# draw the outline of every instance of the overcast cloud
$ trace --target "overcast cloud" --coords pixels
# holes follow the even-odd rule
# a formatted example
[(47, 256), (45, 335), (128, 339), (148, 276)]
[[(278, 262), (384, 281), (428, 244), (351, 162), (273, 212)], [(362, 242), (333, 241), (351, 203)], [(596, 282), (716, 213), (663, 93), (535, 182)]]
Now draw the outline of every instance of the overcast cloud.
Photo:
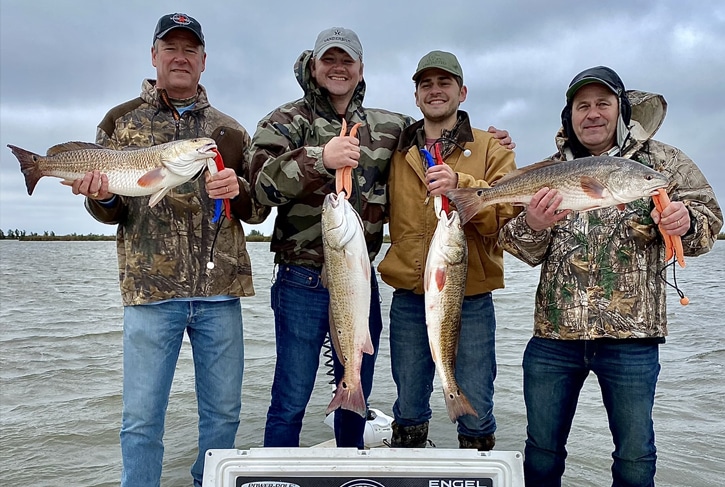
[[(302, 93), (293, 76), (293, 64), (302, 50), (312, 48), (317, 32), (332, 25), (355, 29), (363, 44), (367, 91), (365, 104), (421, 117), (414, 103), (411, 76), (421, 55), (433, 49), (451, 50), (458, 56), (470, 94), (461, 108), (468, 111), (475, 126), (486, 129), (490, 124), (509, 130), (516, 143), (517, 165), (524, 166), (552, 154), (566, 87), (576, 72), (601, 63), (617, 70), (628, 88), (663, 93), (669, 104), (668, 115), (656, 138), (680, 148), (698, 164), (716, 191), (720, 203), (725, 204), (725, 171), (722, 166), (725, 146), (725, 2), (704, 0), (693, 3), (670, 0), (561, 1), (511, 0), (504, 2), (445, 0), (339, 2), (230, 0), (220, 1), (0, 0), (0, 229), (36, 232), (113, 234), (116, 228), (95, 222), (83, 209), (83, 201), (55, 178), (44, 178), (29, 197), (16, 159), (5, 146), (10, 143), (42, 154), (52, 145), (71, 140), (94, 141), (96, 126), (109, 108), (139, 95), (142, 79), (156, 77), (149, 55), (155, 23), (162, 14), (182, 11), (198, 19), (203, 27), (207, 44), (207, 64), (201, 80), (213, 105), (236, 118), (252, 135), (259, 120), (282, 103), (299, 98)], [(268, 235), (272, 227), (271, 217), (267, 222), (254, 228)]]

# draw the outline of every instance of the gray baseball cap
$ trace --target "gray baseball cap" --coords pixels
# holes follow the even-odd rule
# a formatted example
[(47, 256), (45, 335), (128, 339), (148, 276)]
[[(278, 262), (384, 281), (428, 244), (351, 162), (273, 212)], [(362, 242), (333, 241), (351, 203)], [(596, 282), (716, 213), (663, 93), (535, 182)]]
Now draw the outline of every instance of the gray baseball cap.
[(329, 48), (337, 47), (343, 50), (355, 60), (362, 60), (363, 54), (363, 49), (357, 34), (352, 30), (341, 27), (334, 27), (321, 31), (314, 45), (313, 56), (319, 59)]
[(449, 52), (435, 50), (430, 52), (421, 58), (412, 79), (416, 81), (424, 70), (433, 68), (437, 68), (459, 77), (463, 80), (463, 71), (455, 55)]

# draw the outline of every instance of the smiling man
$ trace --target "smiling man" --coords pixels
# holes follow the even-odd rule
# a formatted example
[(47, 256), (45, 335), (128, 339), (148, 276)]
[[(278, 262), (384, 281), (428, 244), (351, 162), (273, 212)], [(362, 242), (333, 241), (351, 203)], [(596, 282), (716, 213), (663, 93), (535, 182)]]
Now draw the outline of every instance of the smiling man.
[[(302, 98), (277, 108), (259, 123), (252, 142), (252, 169), (257, 199), (262, 203), (278, 209), (271, 247), (278, 265), (276, 277), (271, 290), (275, 322), (277, 358), (264, 437), (264, 447), (299, 447), (303, 416), (314, 386), (322, 346), (330, 327), (328, 317), (329, 295), (320, 278), (324, 261), (321, 234), (321, 208), (326, 195), (335, 191), (335, 170), (352, 166), (353, 189), (349, 199), (362, 219), (371, 263), (382, 246), (387, 190), (388, 165), (402, 129), (413, 120), (400, 114), (364, 107), (363, 48), (356, 33), (349, 29), (336, 27), (321, 31), (312, 50), (304, 51), (295, 64), (296, 78), (305, 94)], [(344, 409), (335, 411), (334, 428), (337, 445), (362, 448), (366, 417)], [(373, 346), (376, 353), (382, 328), (379, 292), (375, 274), (371, 272), (371, 298), (369, 325)], [(375, 355), (364, 354), (361, 370), (361, 381), (366, 401), (371, 391)], [(356, 137), (340, 135), (343, 120), (350, 126), (361, 123)], [(337, 384), (344, 369), (335, 355), (334, 364)]]
[[(183, 336), (189, 335), (193, 356), (199, 420), (198, 450), (191, 472), (195, 486), (201, 486), (206, 449), (233, 449), (240, 418), (244, 351), (240, 297), (254, 295), (251, 266), (240, 219), (252, 223), (263, 220), (264, 208), (253, 207), (248, 178), (248, 160), (243, 156), (251, 140), (245, 129), (235, 120), (210, 105), (205, 88), (199, 84), (206, 60), (205, 42), (200, 23), (188, 15), (178, 13), (161, 16), (154, 31), (150, 59), (156, 70), (156, 79), (143, 80), (141, 96), (111, 109), (99, 125), (95, 142), (111, 149), (148, 147), (172, 141), (201, 137), (213, 137), (227, 167), (212, 177), (197, 178), (175, 188), (153, 207), (149, 207), (147, 197), (127, 197), (109, 194), (107, 176), (92, 171), (73, 183), (73, 193), (86, 195), (86, 208), (99, 222), (116, 225), (120, 288), (124, 307), (123, 340), (123, 408), (120, 438), (123, 464), (121, 486), (159, 486), (164, 452), (163, 438), (166, 409)], [(215, 201), (230, 198), (233, 217), (214, 223)], [(211, 269), (206, 266), (213, 254), (216, 265)]]
[[(392, 161), (390, 177), (390, 234), (392, 243), (379, 268), (383, 280), (395, 289), (390, 309), (390, 349), (392, 372), (398, 394), (393, 409), (394, 417), (392, 447), (424, 447), (427, 443), (435, 367), (427, 334), (423, 280), (427, 255), (438, 220), (432, 199), (450, 189), (465, 187), (487, 187), (515, 168), (514, 153), (502, 145), (492, 133), (473, 128), (466, 112), (459, 110), (467, 95), (462, 69), (456, 57), (449, 52), (433, 51), (421, 58), (414, 75), (416, 103), (424, 118), (406, 129), (402, 135)], [(519, 212), (510, 205), (502, 204), (486, 208), (464, 226), (468, 249), (467, 275), (462, 308), (455, 377), (473, 409), (457, 418), (459, 447), (489, 450), (494, 447), (496, 424), (493, 413), (493, 385), (496, 374), (495, 343), (495, 318), (492, 291), (503, 287), (503, 252), (497, 245), (498, 232), (504, 224)], [(445, 163), (428, 168), (421, 151), (425, 149), (433, 153), (437, 145)]]

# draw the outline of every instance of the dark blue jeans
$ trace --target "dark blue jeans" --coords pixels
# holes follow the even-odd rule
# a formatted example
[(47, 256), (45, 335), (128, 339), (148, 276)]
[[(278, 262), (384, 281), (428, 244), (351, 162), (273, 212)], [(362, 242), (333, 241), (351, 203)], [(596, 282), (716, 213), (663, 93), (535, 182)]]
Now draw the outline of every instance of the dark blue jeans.
[[(395, 290), (390, 311), (390, 347), (392, 375), (397, 387), (398, 396), (393, 407), (395, 422), (403, 426), (414, 426), (429, 421), (432, 414), (430, 402), (435, 374), (435, 367), (431, 354), (426, 327), (424, 295), (404, 290)], [(457, 382), (479, 415), (465, 415), (458, 418), (457, 433), (472, 437), (483, 437), (494, 433), (496, 429), (493, 407), (494, 381), (496, 376), (495, 339), (496, 320), (491, 292), (467, 297), (463, 301), (455, 375)]]
[(567, 454), (565, 447), (575, 413), (580, 391), (590, 371), (597, 376), (615, 447), (613, 454), (612, 485), (618, 487), (640, 487), (653, 486), (656, 466), (656, 453), (652, 414), (656, 384), (660, 369), (658, 344), (648, 340), (558, 340), (533, 337), (529, 342), (524, 353), (523, 364), (524, 381), (523, 385), (528, 424), (524, 466), (526, 485), (539, 487), (560, 486)]
[[(272, 389), (272, 396), (266, 419), (264, 447), (298, 447), (304, 413), (312, 393), (319, 364), (319, 358), (325, 338), (329, 331), (329, 292), (322, 284), (319, 271), (301, 266), (280, 265), (271, 292), (272, 307), (275, 317), (276, 349), (276, 363)], [(365, 398), (369, 397), (372, 388), (374, 367), (382, 328), (379, 292), (375, 273), (371, 272), (370, 333), (375, 353), (371, 355), (364, 354), (361, 369), (361, 381)], [(364, 434), (366, 419), (351, 411), (339, 409), (335, 412), (334, 429), (337, 446), (364, 448)], [(344, 368), (335, 355), (333, 346), (334, 372), (337, 384), (344, 374)]]

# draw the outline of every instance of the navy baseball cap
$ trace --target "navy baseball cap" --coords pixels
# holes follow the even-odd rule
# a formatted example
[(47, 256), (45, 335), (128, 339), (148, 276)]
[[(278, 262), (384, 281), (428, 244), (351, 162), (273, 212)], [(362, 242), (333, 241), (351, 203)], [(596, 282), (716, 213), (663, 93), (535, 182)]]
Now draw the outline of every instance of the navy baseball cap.
[(178, 28), (184, 28), (189, 30), (197, 36), (202, 46), (205, 45), (204, 37), (202, 31), (201, 25), (192, 17), (182, 13), (166, 14), (159, 19), (154, 32), (153, 43), (158, 39), (161, 39), (172, 30)]

